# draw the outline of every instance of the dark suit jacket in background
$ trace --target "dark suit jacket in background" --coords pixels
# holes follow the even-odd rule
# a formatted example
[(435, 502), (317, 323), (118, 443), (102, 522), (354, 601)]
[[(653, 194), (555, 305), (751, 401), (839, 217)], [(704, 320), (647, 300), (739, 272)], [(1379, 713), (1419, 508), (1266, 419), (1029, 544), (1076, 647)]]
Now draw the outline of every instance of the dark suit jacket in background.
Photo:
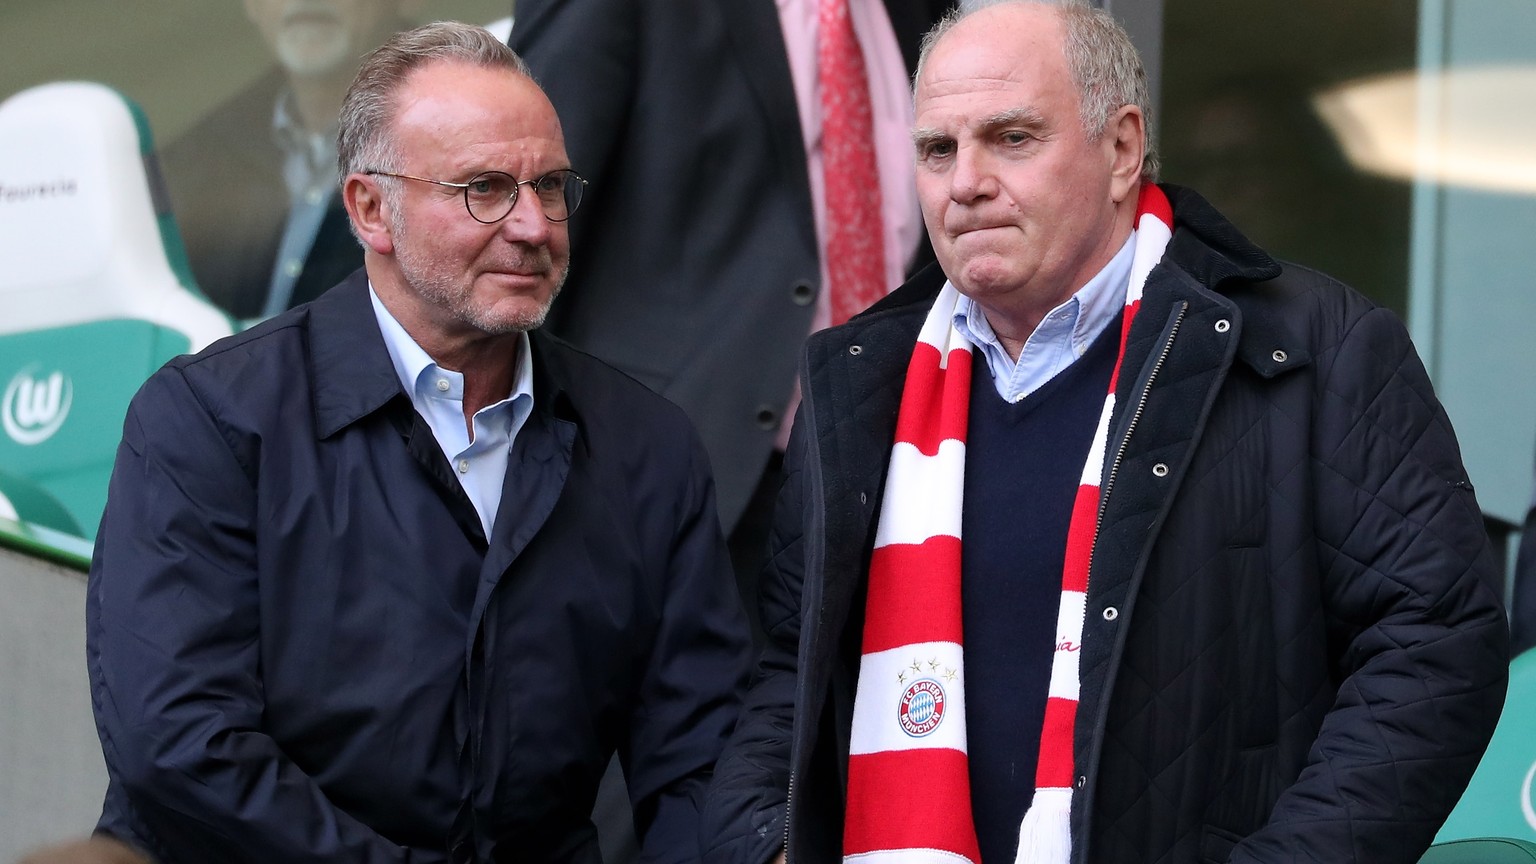
[[(817, 242), (803, 138), (775, 0), (518, 0), (510, 44), (528, 62), (558, 111), (573, 167), (590, 181), (586, 200), (572, 221), (573, 262), (565, 292), (551, 313), (548, 329), (620, 367), (684, 408), (704, 438), (719, 486), (722, 521), (729, 531), (738, 520), (770, 457), (792, 390), (800, 348), (811, 327), (819, 284)], [(952, 4), (946, 0), (884, 0), (909, 70), (915, 67), (920, 36)]]
[[(290, 208), (289, 196), (283, 175), (283, 154), (274, 140), (272, 119), (277, 99), (285, 84), (282, 74), (275, 69), (210, 114), (163, 150), (160, 159), (176, 217), (199, 290), (230, 314), (243, 319), (260, 316), (266, 301), (272, 270)], [(348, 219), (339, 197), (334, 194), (302, 272), (294, 286), (290, 307), (311, 300), (362, 265), (362, 250), (350, 233)]]

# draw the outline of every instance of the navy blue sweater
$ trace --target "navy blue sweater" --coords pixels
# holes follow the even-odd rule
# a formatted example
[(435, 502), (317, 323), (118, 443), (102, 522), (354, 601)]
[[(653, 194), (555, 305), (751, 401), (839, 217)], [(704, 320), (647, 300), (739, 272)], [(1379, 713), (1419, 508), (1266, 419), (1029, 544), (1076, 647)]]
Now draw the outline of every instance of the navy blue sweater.
[(964, 491), (962, 585), (968, 751), (974, 817), (984, 864), (1013, 862), (1019, 826), (1032, 796), (1055, 637), (1067, 533), (1074, 497), (1106, 394), (1120, 329), (1119, 320), (1111, 323), (1081, 358), (1019, 403), (1007, 403), (999, 396), (978, 355), (972, 388)]

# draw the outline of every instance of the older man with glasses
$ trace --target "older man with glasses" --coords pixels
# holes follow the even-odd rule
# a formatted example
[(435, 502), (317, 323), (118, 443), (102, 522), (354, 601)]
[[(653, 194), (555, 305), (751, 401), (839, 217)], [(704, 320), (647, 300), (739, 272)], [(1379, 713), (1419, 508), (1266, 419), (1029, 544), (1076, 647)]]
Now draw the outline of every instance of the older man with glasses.
[(111, 782), (99, 830), (143, 849), (164, 864), (180, 862), (600, 861), (590, 813), (599, 778), (613, 753), (622, 760), (647, 861), (695, 861), (698, 809), (714, 761), (735, 720), (748, 639), (720, 532), (707, 460), (682, 412), (609, 367), (536, 332), (564, 279), (570, 255), (565, 221), (580, 204), (584, 181), (571, 169), (554, 109), (513, 52), (479, 28), (439, 23), (397, 36), (366, 60), (343, 105), (338, 146), (343, 196), (365, 267), (317, 300), (161, 369), (137, 397), (129, 415), (89, 582), (88, 637), (94, 703)]

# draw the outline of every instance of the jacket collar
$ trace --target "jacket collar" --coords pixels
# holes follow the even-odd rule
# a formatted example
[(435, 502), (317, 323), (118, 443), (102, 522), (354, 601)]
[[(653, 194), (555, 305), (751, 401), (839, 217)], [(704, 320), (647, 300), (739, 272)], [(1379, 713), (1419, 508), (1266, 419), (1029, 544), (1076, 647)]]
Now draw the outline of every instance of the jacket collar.
[(335, 287), (300, 309), (308, 318), (307, 346), (317, 437), (324, 439), (377, 410), (396, 396), (404, 396), (372, 309), (367, 290), (368, 280), (365, 270), (359, 268)]
[[(371, 306), (367, 290), (368, 280), (365, 270), (359, 269), (325, 294), (293, 313), (307, 315), (308, 329), (307, 347), (317, 436), (323, 440), (376, 411), (396, 397), (408, 398), (402, 389)], [(536, 331), (529, 334), (534, 358), (534, 411), (575, 421), (576, 409), (566, 394), (567, 370), (551, 346), (554, 340)]]
[(1255, 245), (1199, 194), (1187, 188), (1166, 184), (1161, 186), (1171, 202), (1174, 218), (1173, 234), (1167, 255), (1206, 288), (1220, 292), (1231, 281), (1250, 283), (1267, 281), (1280, 275), (1281, 267), (1270, 255)]
[(1311, 341), (1300, 325), (1301, 317), (1294, 314), (1293, 289), (1277, 280), (1287, 268), (1247, 238), (1199, 194), (1186, 188), (1164, 185), (1173, 207), (1175, 227), (1165, 262), (1184, 273), (1202, 288), (1215, 293), (1235, 306), (1241, 321), (1236, 356), (1266, 379), (1309, 364), (1312, 353)]

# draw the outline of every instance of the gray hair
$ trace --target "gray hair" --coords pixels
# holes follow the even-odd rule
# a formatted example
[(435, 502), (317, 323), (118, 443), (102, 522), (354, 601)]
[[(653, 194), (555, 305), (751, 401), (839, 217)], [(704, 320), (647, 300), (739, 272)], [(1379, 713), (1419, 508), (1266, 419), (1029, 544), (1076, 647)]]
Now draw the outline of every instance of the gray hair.
[(485, 29), (457, 22), (437, 22), (397, 33), (364, 59), (342, 103), (338, 124), (337, 154), (339, 177), (344, 181), (349, 174), (367, 170), (400, 171), (398, 152), (389, 128), (394, 118), (398, 91), (412, 72), (434, 61), (455, 61), (492, 69), (507, 69), (532, 79), (528, 66), (515, 52)]
[(1140, 108), (1144, 121), (1144, 155), (1140, 173), (1142, 180), (1149, 183), (1157, 180), (1159, 164), (1152, 133), (1152, 122), (1146, 73), (1140, 57), (1128, 34), (1109, 12), (1092, 6), (1085, 0), (974, 0), (950, 12), (926, 34), (922, 42), (916, 76), (920, 78), (930, 52), (942, 37), (958, 23), (981, 9), (1006, 5), (1041, 5), (1055, 7), (1062, 19), (1065, 33), (1065, 58), (1079, 95), (1079, 114), (1085, 132), (1091, 139), (1102, 135), (1112, 115), (1126, 104)]

